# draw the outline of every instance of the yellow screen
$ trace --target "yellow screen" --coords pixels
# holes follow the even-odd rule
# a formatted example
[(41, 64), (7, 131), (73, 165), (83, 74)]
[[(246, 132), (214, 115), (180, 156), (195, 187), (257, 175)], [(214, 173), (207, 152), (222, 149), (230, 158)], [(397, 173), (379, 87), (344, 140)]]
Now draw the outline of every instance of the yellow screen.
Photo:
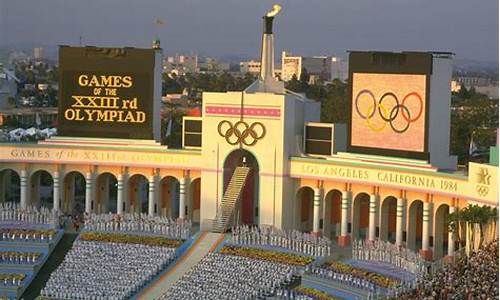
[(404, 74), (388, 74), (354, 73), (352, 80), (352, 99), (351, 146), (377, 148), (417, 152), (423, 152), (425, 143), (426, 95), (426, 75)]

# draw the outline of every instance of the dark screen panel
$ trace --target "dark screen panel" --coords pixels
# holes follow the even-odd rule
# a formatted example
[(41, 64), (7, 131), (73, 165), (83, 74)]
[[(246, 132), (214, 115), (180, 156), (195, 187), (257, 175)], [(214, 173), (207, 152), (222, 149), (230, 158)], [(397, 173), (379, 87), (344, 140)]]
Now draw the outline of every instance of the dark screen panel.
[(193, 134), (185, 133), (184, 138), (184, 146), (191, 147), (201, 147), (201, 134)]
[(202, 121), (200, 120), (185, 120), (184, 123), (185, 128), (185, 132), (196, 132), (201, 133), (202, 131)]
[(76, 47), (61, 46), (59, 50), (60, 82), (58, 124), (58, 135), (63, 136), (136, 139), (153, 139), (153, 124), (154, 70), (155, 53), (153, 49), (118, 48)]
[(306, 139), (325, 140), (330, 141), (332, 138), (332, 128), (330, 127), (322, 127), (310, 126), (306, 126)]
[(320, 141), (306, 140), (305, 147), (305, 152), (309, 154), (324, 155), (331, 155), (332, 153), (332, 145), (331, 141)]

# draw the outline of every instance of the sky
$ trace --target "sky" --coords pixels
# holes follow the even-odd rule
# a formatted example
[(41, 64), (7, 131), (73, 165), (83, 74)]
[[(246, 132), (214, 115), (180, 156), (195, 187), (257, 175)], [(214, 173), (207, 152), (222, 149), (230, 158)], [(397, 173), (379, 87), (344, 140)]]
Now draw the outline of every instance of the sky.
[[(33, 45), (78, 45), (80, 35), (84, 45), (149, 47), (154, 37), (159, 37), (165, 53), (196, 52), (202, 55), (260, 57), (261, 17), (275, 3), (279, 3), (284, 7), (275, 20), (275, 42), (277, 51), (285, 50), (302, 55), (346, 55), (346, 50), (433, 51), (448, 51), (456, 53), (458, 58), (497, 62), (499, 55), (499, 0), (493, 0), (277, 0), (145, 0), (0, 0), (0, 46)], [(155, 19), (164, 20), (164, 26), (155, 25)]]

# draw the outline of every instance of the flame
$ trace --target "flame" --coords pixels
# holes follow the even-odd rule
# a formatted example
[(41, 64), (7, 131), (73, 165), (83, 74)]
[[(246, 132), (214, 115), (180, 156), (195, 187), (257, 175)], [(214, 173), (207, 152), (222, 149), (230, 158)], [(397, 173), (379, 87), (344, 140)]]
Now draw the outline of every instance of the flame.
[(272, 10), (267, 13), (266, 16), (269, 17), (273, 17), (277, 15), (280, 11), (282, 7), (278, 4), (274, 4)]

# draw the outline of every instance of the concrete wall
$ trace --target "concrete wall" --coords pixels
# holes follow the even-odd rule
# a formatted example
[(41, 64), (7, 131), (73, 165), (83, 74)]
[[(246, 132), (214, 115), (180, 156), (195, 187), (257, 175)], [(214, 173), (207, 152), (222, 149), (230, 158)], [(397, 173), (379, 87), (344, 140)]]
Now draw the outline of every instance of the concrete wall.
[(433, 63), (432, 74), (430, 79), (429, 108), (429, 114), (428, 118), (429, 122), (429, 137), (428, 141), (429, 143), (430, 163), (434, 166), (440, 169), (447, 169), (452, 170), (456, 169), (457, 160), (456, 156), (450, 156), (450, 119), (451, 93), (450, 89), (452, 66), (452, 58), (433, 57)]
[(153, 104), (153, 136), (155, 141), (160, 142), (161, 140), (161, 117), (160, 113), (162, 94), (162, 72), (163, 66), (162, 68), (163, 57), (161, 49), (155, 51), (154, 79)]

